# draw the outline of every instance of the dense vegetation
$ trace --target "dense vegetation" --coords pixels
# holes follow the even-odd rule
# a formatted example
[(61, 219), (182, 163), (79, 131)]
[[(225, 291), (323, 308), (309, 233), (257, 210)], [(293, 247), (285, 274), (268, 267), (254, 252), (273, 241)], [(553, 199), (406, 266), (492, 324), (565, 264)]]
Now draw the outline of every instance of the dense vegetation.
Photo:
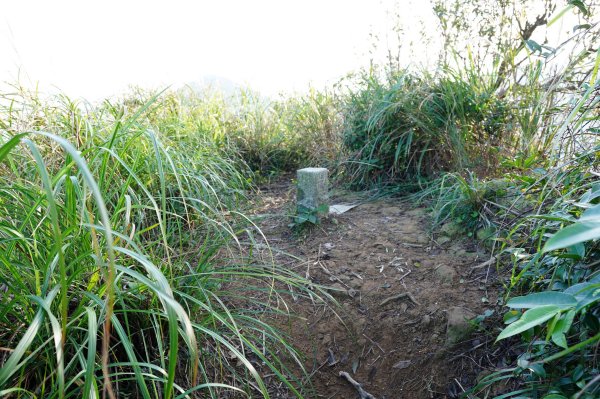
[[(155, 93), (137, 90), (124, 98), (91, 105), (60, 96), (46, 99), (18, 87), (0, 98), (0, 208), (3, 216), (0, 225), (0, 395), (19, 397), (100, 397), (103, 392), (139, 397), (227, 397), (241, 391), (249, 396), (268, 396), (264, 374), (275, 374), (295, 395), (310, 395), (298, 375), (287, 368), (299, 356), (285, 337), (257, 316), (266, 312), (285, 314), (285, 300), (290, 293), (320, 300), (321, 290), (285, 269), (251, 260), (253, 236), (259, 233), (245, 215), (248, 191), (257, 181), (307, 165), (331, 166), (340, 182), (357, 189), (416, 190), (415, 197), (431, 206), (437, 224), (453, 222), (492, 251), (504, 290), (503, 302), (496, 308), (505, 314), (488, 332), (500, 340), (513, 340), (506, 367), (484, 378), (466, 394), (483, 398), (488, 386), (506, 382), (503, 397), (594, 398), (600, 391), (597, 350), (600, 339), (600, 251), (600, 186), (598, 182), (598, 65), (596, 24), (585, 20), (574, 29), (568, 62), (552, 64), (558, 49), (532, 41), (532, 32), (571, 12), (592, 19), (584, 2), (572, 0), (564, 13), (548, 0), (543, 15), (523, 24), (514, 41), (505, 33), (476, 32), (456, 22), (469, 7), (488, 7), (483, 19), (525, 6), (521, 1), (487, 2), (480, 0), (461, 2), (434, 1), (446, 42), (446, 53), (435, 72), (388, 66), (360, 71), (340, 82), (334, 90), (272, 100), (246, 90), (230, 98), (214, 92), (188, 89)], [(495, 52), (483, 54), (460, 48), (460, 37), (467, 35), (495, 44)]]
[[(454, 45), (446, 50), (464, 61), (451, 63), (445, 58), (436, 74), (391, 68), (361, 73), (345, 99), (343, 140), (350, 157), (343, 169), (349, 181), (357, 187), (383, 187), (402, 190), (418, 188), (414, 198), (431, 206), (437, 224), (457, 223), (464, 234), (475, 237), (490, 248), (504, 288), (502, 305), (504, 327), (497, 326), (488, 331), (499, 340), (511, 339), (513, 344), (501, 360), (508, 365), (483, 378), (465, 396), (486, 397), (490, 386), (501, 385), (502, 397), (595, 398), (600, 394), (597, 348), (600, 342), (600, 274), (597, 241), (600, 236), (598, 213), (600, 193), (598, 182), (597, 106), (598, 68), (600, 58), (595, 50), (598, 36), (595, 24), (583, 21), (573, 29), (574, 35), (560, 46), (571, 46), (569, 61), (556, 66), (557, 52), (564, 49), (539, 44), (531, 39), (532, 32), (575, 10), (583, 17), (592, 17), (584, 2), (569, 1), (566, 9), (557, 11), (554, 2), (545, 2), (544, 13), (522, 27), (514, 44), (491, 32), (472, 32), (473, 27), (455, 24), (462, 15), (490, 18), (483, 13), (468, 14), (468, 7), (485, 6), (502, 16), (512, 7), (527, 7), (517, 2), (473, 2), (436, 1), (442, 26), (448, 27), (445, 38)], [(477, 58), (467, 49), (457, 54), (458, 37), (467, 33), (497, 44), (496, 52)]]
[[(234, 390), (252, 395), (269, 396), (259, 367), (269, 369), (300, 396), (301, 385), (281, 360), (300, 358), (280, 334), (255, 316), (267, 312), (284, 313), (286, 291), (319, 300), (319, 290), (308, 291), (308, 281), (270, 263), (260, 264), (240, 255), (228, 262), (229, 254), (239, 253), (257, 231), (239, 211), (253, 175), (237, 151), (251, 151), (243, 143), (257, 129), (253, 115), (235, 119), (211, 99), (201, 99), (186, 93), (135, 94), (115, 102), (107, 101), (96, 107), (75, 103), (63, 96), (45, 101), (33, 94), (16, 88), (15, 93), (2, 97), (1, 119), (2, 127), (0, 207), (3, 215), (0, 232), (1, 285), (0, 340), (3, 348), (0, 387), (1, 396), (44, 397), (100, 397), (104, 388), (118, 397), (184, 397), (198, 390), (204, 396), (221, 397)], [(229, 145), (222, 129), (235, 120), (234, 145)], [(296, 158), (285, 165), (293, 168), (304, 158)], [(267, 121), (269, 115), (255, 115)], [(280, 151), (294, 151), (283, 146)]]

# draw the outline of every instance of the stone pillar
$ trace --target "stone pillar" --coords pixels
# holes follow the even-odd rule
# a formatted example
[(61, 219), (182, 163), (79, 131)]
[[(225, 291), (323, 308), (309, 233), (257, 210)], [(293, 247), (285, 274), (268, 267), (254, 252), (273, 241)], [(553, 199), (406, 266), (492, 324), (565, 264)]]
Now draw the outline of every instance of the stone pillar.
[(328, 190), (329, 186), (328, 179), (328, 169), (324, 168), (305, 168), (297, 171), (297, 207), (299, 212), (310, 210), (316, 210), (319, 216), (325, 216), (328, 212)]

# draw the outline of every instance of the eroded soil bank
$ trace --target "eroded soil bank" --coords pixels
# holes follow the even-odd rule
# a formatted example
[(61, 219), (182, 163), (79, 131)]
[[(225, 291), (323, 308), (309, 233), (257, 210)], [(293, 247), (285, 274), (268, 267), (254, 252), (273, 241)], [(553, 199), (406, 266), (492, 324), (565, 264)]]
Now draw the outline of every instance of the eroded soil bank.
[(472, 385), (476, 374), (481, 370), (481, 363), (471, 355), (487, 343), (466, 331), (473, 328), (464, 318), (482, 314), (493, 306), (497, 298), (489, 283), (492, 279), (488, 267), (476, 267), (490, 257), (467, 243), (445, 239), (443, 245), (431, 238), (440, 236), (430, 230), (431, 222), (425, 210), (397, 199), (382, 199), (370, 201), (343, 192), (333, 196), (332, 203), (348, 202), (361, 203), (357, 207), (343, 214), (330, 218), (311, 230), (296, 234), (288, 227), (294, 204), (294, 188), (288, 180), (261, 189), (262, 208), (256, 211), (263, 216), (260, 226), (278, 263), (286, 265), (316, 283), (329, 286), (340, 307), (317, 305), (301, 299), (292, 304), (292, 313), (300, 317), (280, 326), (290, 337), (290, 341), (307, 356), (305, 365), (311, 375), (315, 398), (359, 398), (357, 390), (338, 374), (346, 372), (376, 398), (456, 398), (464, 387)]

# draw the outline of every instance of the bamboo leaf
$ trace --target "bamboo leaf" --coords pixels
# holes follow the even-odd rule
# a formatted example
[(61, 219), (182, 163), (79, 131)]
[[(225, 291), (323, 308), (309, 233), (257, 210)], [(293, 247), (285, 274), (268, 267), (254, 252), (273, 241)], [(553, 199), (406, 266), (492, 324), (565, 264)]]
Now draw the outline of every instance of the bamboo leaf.
[(507, 306), (511, 308), (524, 309), (535, 308), (541, 306), (552, 305), (564, 308), (573, 307), (577, 305), (577, 299), (573, 296), (569, 294), (559, 292), (547, 291), (512, 298), (507, 302)]
[[(0, 386), (4, 386), (8, 379), (16, 372), (20, 370), (19, 362), (32, 344), (42, 325), (45, 311), (43, 309), (39, 309), (23, 336), (13, 351), (0, 370)], [(55, 287), (43, 301), (49, 306), (58, 292), (59, 287)]]
[(21, 142), (21, 138), (27, 135), (27, 133), (22, 133), (14, 136), (5, 143), (0, 147), (0, 163), (11, 151), (11, 150)]
[(558, 249), (564, 248), (584, 242), (596, 239), (600, 237), (600, 223), (594, 222), (577, 222), (560, 230), (549, 239), (545, 244), (542, 250), (543, 252), (547, 252)]
[(525, 312), (519, 320), (506, 327), (499, 335), (495, 342), (521, 333), (539, 325), (552, 318), (562, 310), (559, 306), (548, 305), (550, 306), (543, 306), (531, 309)]

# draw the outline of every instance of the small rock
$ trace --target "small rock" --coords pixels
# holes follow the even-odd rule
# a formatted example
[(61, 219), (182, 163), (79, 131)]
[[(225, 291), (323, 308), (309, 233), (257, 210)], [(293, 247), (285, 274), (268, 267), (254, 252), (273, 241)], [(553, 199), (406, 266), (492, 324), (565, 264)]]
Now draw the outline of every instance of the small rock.
[(334, 244), (330, 243), (326, 243), (322, 246), (327, 250), (330, 250), (334, 248), (335, 246)]
[(458, 248), (460, 249), (455, 250), (454, 255), (458, 257), (461, 257), (468, 256), (466, 250), (462, 248)]
[(395, 369), (404, 369), (410, 366), (411, 362), (410, 360), (403, 360), (396, 363), (392, 366)]
[(446, 222), (441, 228), (439, 232), (450, 238), (458, 236), (462, 234), (464, 230), (459, 224), (451, 221), (448, 222)]
[(348, 285), (357, 290), (361, 288), (363, 284), (363, 280), (356, 278), (352, 279), (349, 280)]
[(459, 307), (452, 307), (447, 310), (446, 345), (448, 346), (452, 346), (466, 339), (473, 330), (473, 325), (468, 321), (476, 316), (474, 313), (467, 309)]
[(359, 331), (363, 332), (362, 331), (367, 323), (367, 319), (363, 317), (361, 317), (357, 319), (356, 323), (356, 327)]
[(349, 356), (350, 353), (348, 352), (344, 352), (341, 357), (340, 362), (341, 364), (345, 364), (348, 360)]
[(358, 291), (352, 288), (351, 288), (347, 291), (348, 295), (352, 298), (354, 298), (358, 295)]
[(429, 244), (430, 240), (428, 236), (425, 234), (418, 234), (415, 238), (414, 240), (416, 244)]
[(424, 315), (421, 321), (422, 326), (424, 327), (428, 327), (431, 323), (431, 317), (428, 315)]
[(439, 245), (443, 245), (446, 244), (451, 241), (451, 238), (447, 236), (442, 236), (438, 238), (437, 237), (436, 241)]
[(338, 283), (334, 283), (336, 284), (332, 284), (329, 288), (331, 289), (331, 295), (336, 296), (340, 296), (341, 294), (346, 292), (346, 289), (342, 284)]
[(431, 315), (432, 314), (436, 313), (439, 309), (439, 306), (437, 306), (437, 302), (436, 304), (433, 304), (427, 307), (427, 314)]
[(447, 284), (451, 284), (455, 279), (458, 275), (456, 271), (453, 267), (445, 265), (441, 265), (435, 270), (435, 274), (442, 283)]

